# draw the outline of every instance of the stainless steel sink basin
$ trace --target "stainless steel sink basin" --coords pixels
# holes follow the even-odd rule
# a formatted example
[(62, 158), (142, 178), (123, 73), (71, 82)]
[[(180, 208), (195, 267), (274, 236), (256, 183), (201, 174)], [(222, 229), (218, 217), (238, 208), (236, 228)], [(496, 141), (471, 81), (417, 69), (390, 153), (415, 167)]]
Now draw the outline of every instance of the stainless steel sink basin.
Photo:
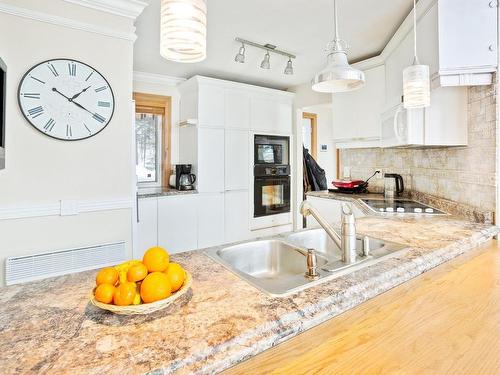
[[(282, 239), (272, 239), (249, 242), (235, 245), (224, 248), (215, 248), (206, 250), (206, 254), (257, 288), (273, 296), (282, 296), (311, 287), (320, 283), (346, 274), (375, 263), (405, 248), (404, 246), (371, 238), (358, 237), (358, 249), (359, 253), (355, 263), (347, 264), (340, 260), (340, 251), (323, 229), (313, 229), (290, 234)], [(306, 268), (306, 256), (308, 247), (316, 250), (319, 279), (312, 280), (305, 277)], [(370, 252), (368, 256), (363, 255), (364, 247), (369, 244)]]

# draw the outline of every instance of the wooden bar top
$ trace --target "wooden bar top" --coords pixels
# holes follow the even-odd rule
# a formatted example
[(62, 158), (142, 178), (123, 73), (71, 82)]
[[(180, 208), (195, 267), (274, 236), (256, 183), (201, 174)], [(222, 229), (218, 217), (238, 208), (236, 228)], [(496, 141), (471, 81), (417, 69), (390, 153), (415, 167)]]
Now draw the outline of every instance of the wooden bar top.
[(307, 331), (232, 368), (225, 371), (223, 375), (248, 374), (431, 374), (500, 374), (500, 244), (493, 240), (466, 255), (461, 256), (360, 305), (353, 309)]

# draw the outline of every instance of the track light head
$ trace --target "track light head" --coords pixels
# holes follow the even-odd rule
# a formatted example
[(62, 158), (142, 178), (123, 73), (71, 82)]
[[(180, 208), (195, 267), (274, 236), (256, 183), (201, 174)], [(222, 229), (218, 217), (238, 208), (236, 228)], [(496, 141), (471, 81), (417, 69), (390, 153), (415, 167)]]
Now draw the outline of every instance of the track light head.
[(294, 73), (293, 66), (291, 58), (290, 57), (285, 68), (284, 73), (286, 75), (293, 75)]
[(263, 69), (270, 69), (270, 56), (269, 52), (266, 52), (266, 53), (263, 60), (262, 61), (260, 67)]
[(235, 61), (239, 63), (244, 63), (245, 61), (245, 45), (242, 43), (241, 47), (240, 47), (238, 52), (236, 56), (235, 57)]

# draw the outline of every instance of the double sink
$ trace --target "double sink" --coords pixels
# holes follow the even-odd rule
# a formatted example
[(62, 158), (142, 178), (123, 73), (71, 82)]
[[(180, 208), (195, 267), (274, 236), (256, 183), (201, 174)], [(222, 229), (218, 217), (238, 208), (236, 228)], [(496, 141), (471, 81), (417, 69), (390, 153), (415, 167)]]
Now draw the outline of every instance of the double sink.
[[(341, 260), (341, 252), (337, 245), (330, 238), (324, 229), (312, 229), (292, 233), (283, 237), (248, 242), (227, 247), (210, 249), (206, 251), (209, 256), (254, 286), (272, 296), (284, 296), (304, 289), (374, 264), (405, 249), (405, 246), (364, 236), (357, 236), (357, 256), (355, 262), (348, 264)], [(319, 275), (315, 280), (305, 277), (307, 266), (306, 260), (308, 249), (314, 249), (316, 256)]]

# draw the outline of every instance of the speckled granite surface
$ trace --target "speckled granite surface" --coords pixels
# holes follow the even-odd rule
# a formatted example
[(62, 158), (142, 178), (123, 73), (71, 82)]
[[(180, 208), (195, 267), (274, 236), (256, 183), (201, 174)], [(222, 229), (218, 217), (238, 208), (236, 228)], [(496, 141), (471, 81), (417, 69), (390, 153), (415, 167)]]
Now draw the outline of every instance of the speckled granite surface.
[(459, 221), (450, 217), (427, 219), (404, 219), (373, 217), (358, 219), (358, 231), (377, 237), (410, 245), (412, 250), (377, 264), (285, 298), (272, 298), (260, 292), (199, 251), (180, 254), (173, 257), (193, 274), (192, 291), (185, 296), (183, 303), (148, 316), (136, 317), (116, 316), (98, 309), (89, 304), (87, 296), (93, 284), (95, 272), (88, 272), (0, 289), (0, 373), (5, 374), (160, 374), (180, 373), (214, 374), (353, 307), (458, 255), (487, 240), (497, 232), (496, 227)]
[(168, 187), (157, 187), (155, 188), (143, 188), (139, 189), (137, 194), (139, 199), (146, 198), (160, 197), (169, 196), (173, 196), (193, 194), (198, 194), (197, 190), (187, 190), (183, 191)]

